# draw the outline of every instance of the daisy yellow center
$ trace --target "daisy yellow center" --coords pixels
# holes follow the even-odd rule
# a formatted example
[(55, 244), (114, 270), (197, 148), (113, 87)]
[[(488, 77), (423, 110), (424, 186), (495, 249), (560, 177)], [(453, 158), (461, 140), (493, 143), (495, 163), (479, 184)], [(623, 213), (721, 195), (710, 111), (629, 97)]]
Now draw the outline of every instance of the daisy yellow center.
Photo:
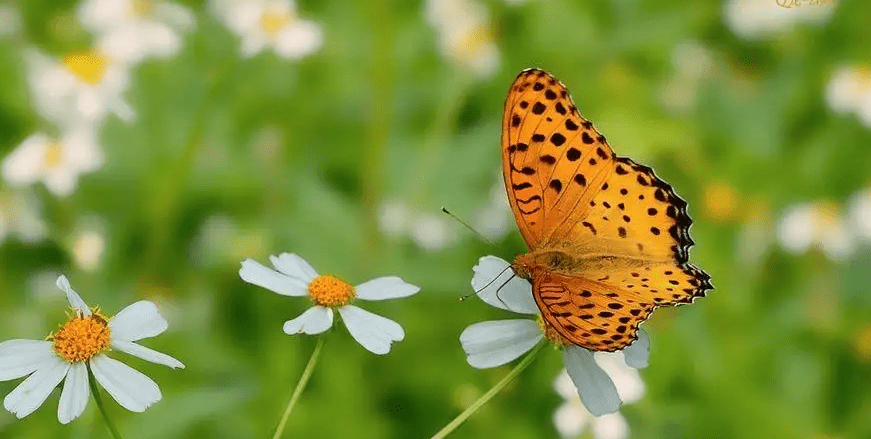
[(85, 82), (91, 84), (96, 84), (101, 81), (105, 73), (108, 63), (107, 58), (97, 53), (90, 52), (88, 53), (75, 53), (67, 56), (64, 61), (65, 66), (80, 79)]
[(265, 12), (261, 17), (260, 22), (261, 26), (270, 37), (275, 37), (281, 29), (293, 21), (293, 15), (289, 13)]
[(555, 328), (548, 323), (539, 315), (537, 319), (537, 322), (545, 337), (548, 341), (559, 346), (567, 346), (572, 344), (558, 333)]
[(67, 361), (73, 363), (86, 361), (108, 348), (110, 343), (110, 331), (106, 319), (95, 313), (88, 317), (75, 317), (62, 326), (51, 338), (55, 352)]
[(45, 152), (44, 159), (44, 167), (50, 170), (57, 168), (61, 164), (63, 156), (62, 146), (56, 142), (52, 142), (47, 145)]
[(132, 13), (135, 16), (139, 17), (150, 16), (154, 11), (155, 5), (153, 0), (134, 0), (131, 5)]
[(459, 47), (462, 57), (467, 58), (472, 58), (478, 55), (478, 51), (492, 43), (493, 39), (492, 30), (489, 26), (482, 24), (471, 29), (464, 37)]
[(310, 282), (308, 286), (308, 294), (312, 301), (317, 305), (327, 307), (334, 307), (346, 305), (352, 301), (356, 295), (354, 288), (349, 284), (331, 275), (318, 276)]

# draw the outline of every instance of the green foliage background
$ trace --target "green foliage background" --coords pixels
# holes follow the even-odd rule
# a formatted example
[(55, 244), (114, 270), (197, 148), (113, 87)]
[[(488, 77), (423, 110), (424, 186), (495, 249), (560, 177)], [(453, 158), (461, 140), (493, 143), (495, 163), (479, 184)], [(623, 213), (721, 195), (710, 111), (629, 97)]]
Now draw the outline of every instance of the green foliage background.
[[(493, 249), (456, 227), (460, 239), (445, 250), (425, 253), (406, 237), (388, 238), (378, 233), (377, 209), (385, 199), (402, 199), (419, 211), (437, 213), (442, 205), (471, 220), (487, 201), (499, 169), (500, 120), (504, 95), (518, 70), (534, 65), (549, 70), (569, 86), (581, 111), (606, 135), (617, 152), (652, 166), (687, 199), (694, 219), (692, 260), (711, 274), (717, 289), (691, 306), (659, 310), (646, 325), (652, 339), (651, 367), (641, 372), (648, 390), (642, 401), (622, 408), (636, 438), (871, 438), (871, 355), (860, 348), (871, 333), (871, 248), (864, 246), (847, 261), (834, 263), (817, 251), (794, 257), (776, 246), (774, 222), (785, 206), (822, 198), (841, 203), (871, 179), (871, 131), (854, 117), (835, 114), (824, 105), (824, 87), (837, 65), (871, 63), (870, 3), (844, 0), (826, 26), (801, 25), (782, 35), (756, 42), (739, 39), (725, 26), (721, 2), (635, 1), (532, 1), (516, 6), (487, 0), (502, 56), (501, 70), (490, 79), (474, 80), (439, 54), (436, 33), (424, 22), (422, 1), (306, 1), (298, 5), (302, 15), (324, 25), (325, 47), (301, 62), (288, 62), (268, 53), (246, 60), (238, 55), (238, 40), (198, 2), (184, 2), (197, 13), (197, 30), (186, 35), (183, 52), (168, 61), (151, 60), (136, 68), (127, 98), (139, 115), (131, 125), (110, 118), (101, 134), (107, 162), (98, 172), (84, 176), (75, 194), (63, 200), (38, 187), (51, 238), (33, 247), (8, 238), (0, 248), (0, 340), (44, 337), (65, 319), (63, 298), (45, 300), (32, 293), (34, 272), (66, 273), (84, 298), (110, 314), (142, 297), (157, 301), (170, 321), (170, 331), (146, 344), (183, 360), (188, 369), (178, 372), (127, 357), (122, 359), (159, 382), (165, 399), (143, 414), (131, 414), (111, 402), (109, 409), (128, 438), (269, 438), (316, 341), (312, 337), (283, 335), (281, 324), (306, 309), (307, 303), (272, 294), (238, 279), (239, 262), (247, 256), (266, 263), (268, 255), (290, 250), (301, 255), (322, 273), (334, 273), (354, 283), (393, 273), (423, 288), (411, 299), (368, 304), (368, 309), (399, 321), (407, 335), (385, 358), (372, 355), (356, 344), (341, 326), (329, 334), (324, 356), (287, 428), (287, 437), (386, 438), (429, 437), (508, 372), (508, 367), (479, 371), (467, 366), (457, 338), (464, 327), (480, 320), (510, 317), (475, 300), (459, 303), (456, 298), (470, 292), (471, 269), (481, 255), (494, 253), (508, 260), (526, 249), (515, 229)], [(34, 131), (47, 126), (33, 113), (23, 61), (25, 47), (36, 46), (58, 55), (89, 47), (91, 37), (74, 22), (74, 1), (29, 0), (15, 3), (24, 16), (23, 38), (0, 40), (0, 151), (5, 155)], [(550, 416), (561, 401), (551, 388), (562, 358), (549, 351), (453, 436), (517, 438), (557, 437)], [(0, 438), (108, 438), (93, 402), (82, 418), (65, 427), (55, 421), (58, 390), (38, 412), (20, 421), (0, 410)], [(662, 89), (674, 75), (673, 47), (694, 40), (713, 52), (715, 69), (696, 84), (693, 110), (675, 114), (662, 105)], [(104, 218), (107, 247), (100, 270), (77, 270), (66, 244), (78, 218), (86, 214)], [(736, 212), (725, 219), (706, 214), (705, 190), (716, 181), (737, 193)], [(232, 218), (237, 227), (205, 251), (195, 242), (205, 220), (215, 215)], [(752, 220), (762, 231), (749, 239), (766, 250), (754, 260), (740, 254), (740, 238)], [(10, 392), (19, 381), (0, 383), (0, 395)]]

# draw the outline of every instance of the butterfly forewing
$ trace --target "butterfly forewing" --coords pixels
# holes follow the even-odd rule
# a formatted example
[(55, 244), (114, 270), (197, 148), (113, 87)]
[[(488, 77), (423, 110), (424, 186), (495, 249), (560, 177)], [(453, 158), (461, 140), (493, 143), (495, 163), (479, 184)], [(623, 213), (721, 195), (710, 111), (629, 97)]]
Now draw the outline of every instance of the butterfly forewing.
[(503, 120), (502, 149), (504, 178), (511, 205), (522, 234), (530, 249), (535, 249), (559, 226), (584, 212), (586, 205), (595, 194), (590, 188), (607, 179), (613, 167), (614, 155), (604, 138), (578, 112), (565, 87), (552, 76), (541, 70), (530, 69), (521, 73), (513, 83), (506, 101)]

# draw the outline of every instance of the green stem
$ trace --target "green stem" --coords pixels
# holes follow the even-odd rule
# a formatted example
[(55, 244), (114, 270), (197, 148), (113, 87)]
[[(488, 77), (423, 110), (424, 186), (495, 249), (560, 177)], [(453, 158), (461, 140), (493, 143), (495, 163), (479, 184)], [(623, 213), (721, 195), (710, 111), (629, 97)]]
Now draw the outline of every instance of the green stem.
[(287, 421), (295, 405), (306, 385), (317, 363), (326, 338), (322, 334), (319, 338), (318, 342), (300, 379), (295, 388), (291, 398), (285, 410), (274, 435), (272, 439), (277, 439), (281, 437)]
[(87, 367), (89, 378), (89, 386), (97, 406), (104, 420), (111, 435), (115, 439), (122, 439), (121, 435), (108, 415), (106, 410), (100, 393), (96, 383), (96, 379), (89, 365)]
[(520, 363), (516, 366), (498, 383), (453, 420), (432, 437), (432, 439), (440, 439), (445, 437), (456, 429), (473, 414), (484, 405), (512, 381), (531, 363), (535, 356), (547, 343), (541, 342), (533, 350), (526, 355)]

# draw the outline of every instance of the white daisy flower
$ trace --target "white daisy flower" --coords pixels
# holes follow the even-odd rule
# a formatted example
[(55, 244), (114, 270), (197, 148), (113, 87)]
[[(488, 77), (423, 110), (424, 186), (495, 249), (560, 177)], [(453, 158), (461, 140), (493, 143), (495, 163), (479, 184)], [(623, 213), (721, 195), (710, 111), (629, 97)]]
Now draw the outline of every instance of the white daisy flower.
[(41, 115), (55, 122), (66, 124), (92, 123), (102, 121), (109, 113), (113, 113), (123, 120), (130, 121), (136, 114), (122, 96), (129, 86), (130, 78), (126, 67), (97, 51), (74, 53), (69, 54), (60, 62), (34, 50), (27, 53), (28, 69), (28, 78), (37, 109)]
[(80, 126), (62, 134), (60, 138), (53, 138), (44, 133), (36, 133), (27, 138), (3, 160), (1, 172), (4, 179), (12, 185), (29, 185), (41, 181), (54, 195), (67, 196), (74, 191), (80, 174), (92, 172), (100, 168), (103, 163), (103, 154), (97, 142), (97, 133), (87, 126)]
[(845, 259), (852, 255), (855, 249), (855, 240), (848, 221), (841, 214), (841, 207), (833, 202), (818, 201), (818, 202), (800, 204), (789, 207), (780, 219), (778, 227), (778, 237), (781, 244), (786, 250), (796, 254), (805, 253), (809, 248), (818, 247), (831, 259), (836, 261)]
[(124, 63), (136, 63), (150, 57), (169, 58), (178, 53), (182, 46), (182, 32), (193, 30), (195, 23), (193, 13), (185, 7), (174, 3), (154, 0), (86, 0), (79, 5), (78, 10), (79, 20), (85, 28), (96, 34), (96, 46), (103, 53), (115, 60)]
[(832, 76), (826, 88), (826, 101), (831, 109), (839, 113), (856, 113), (864, 125), (871, 127), (871, 68), (865, 67), (845, 66), (837, 69)]
[[(588, 424), (595, 439), (626, 439), (629, 434), (628, 424), (624, 417), (618, 412), (597, 416), (592, 415), (582, 404), (575, 386), (567, 372), (563, 370), (558, 376), (554, 383), (554, 389), (565, 401), (555, 412), (553, 418), (556, 430), (565, 438), (578, 438)], [(625, 364), (623, 353), (596, 352), (594, 356), (596, 362), (608, 375), (614, 383), (618, 394), (624, 403), (631, 403), (640, 399), (645, 393), (644, 383), (636, 369)]]
[(234, 33), (242, 38), (241, 52), (246, 57), (252, 57), (270, 47), (278, 56), (289, 59), (299, 59), (320, 49), (323, 44), (323, 33), (320, 25), (314, 22), (300, 19), (297, 14), (294, 2), (290, 0), (213, 0), (212, 5), (216, 13)]
[(800, 23), (807, 23), (820, 25), (828, 21), (832, 15), (837, 5), (833, 3), (816, 5), (806, 1), (796, 7), (783, 7), (789, 3), (798, 3), (791, 0), (728, 0), (724, 5), (724, 20), (727, 25), (737, 36), (749, 40), (758, 40), (768, 37), (787, 33)]
[(370, 352), (381, 355), (389, 353), (393, 341), (401, 341), (405, 336), (401, 326), (393, 321), (349, 304), (355, 299), (370, 300), (380, 300), (407, 297), (417, 293), (421, 289), (394, 276), (373, 279), (355, 287), (331, 275), (320, 275), (304, 260), (295, 254), (283, 253), (278, 256), (269, 256), (275, 270), (268, 268), (250, 259), (243, 261), (239, 274), (244, 281), (265, 288), (281, 295), (299, 297), (307, 296), (315, 305), (296, 318), (284, 323), (284, 332), (290, 335), (302, 333), (309, 334), (321, 334), (333, 326), (334, 309), (338, 311), (353, 338)]
[(82, 415), (89, 399), (89, 369), (96, 380), (122, 407), (134, 412), (142, 412), (163, 397), (156, 383), (140, 372), (105, 355), (111, 349), (118, 350), (153, 363), (165, 365), (172, 368), (185, 368), (182, 363), (171, 357), (138, 344), (139, 340), (156, 336), (167, 330), (167, 322), (159, 313), (154, 303), (147, 301), (139, 301), (125, 308), (111, 319), (101, 315), (97, 308), (89, 308), (79, 295), (72, 290), (65, 276), (57, 278), (57, 286), (64, 291), (73, 310), (73, 317), (46, 340), (12, 340), (0, 343), (0, 382), (29, 376), (4, 398), (4, 407), (20, 419), (30, 414), (42, 405), (57, 385), (65, 380), (58, 410), (58, 420), (64, 425)]
[[(476, 323), (466, 328), (460, 336), (460, 341), (467, 355), (467, 363), (476, 368), (490, 368), (502, 365), (514, 360), (530, 350), (544, 339), (553, 340), (552, 329), (545, 334), (542, 324), (532, 319), (514, 319)], [(494, 256), (484, 256), (475, 267), (472, 286), (480, 298), (492, 306), (518, 313), (541, 316), (533, 297), (531, 285), (527, 280), (516, 276), (508, 269), (509, 263)], [(563, 348), (565, 366), (583, 404), (595, 417), (618, 411), (622, 400), (613, 380), (597, 363), (592, 352), (581, 347), (570, 345)], [(643, 330), (639, 330), (639, 339), (621, 351), (627, 365), (635, 369), (647, 367), (649, 348), (649, 338)]]
[(499, 68), (501, 55), (498, 47), (495, 42), (494, 33), (486, 7), (472, 0), (427, 0), (424, 13), (428, 22), (439, 34), (440, 49), (443, 55), (458, 65), (467, 69), (476, 76), (480, 78), (488, 78), (495, 74)]

